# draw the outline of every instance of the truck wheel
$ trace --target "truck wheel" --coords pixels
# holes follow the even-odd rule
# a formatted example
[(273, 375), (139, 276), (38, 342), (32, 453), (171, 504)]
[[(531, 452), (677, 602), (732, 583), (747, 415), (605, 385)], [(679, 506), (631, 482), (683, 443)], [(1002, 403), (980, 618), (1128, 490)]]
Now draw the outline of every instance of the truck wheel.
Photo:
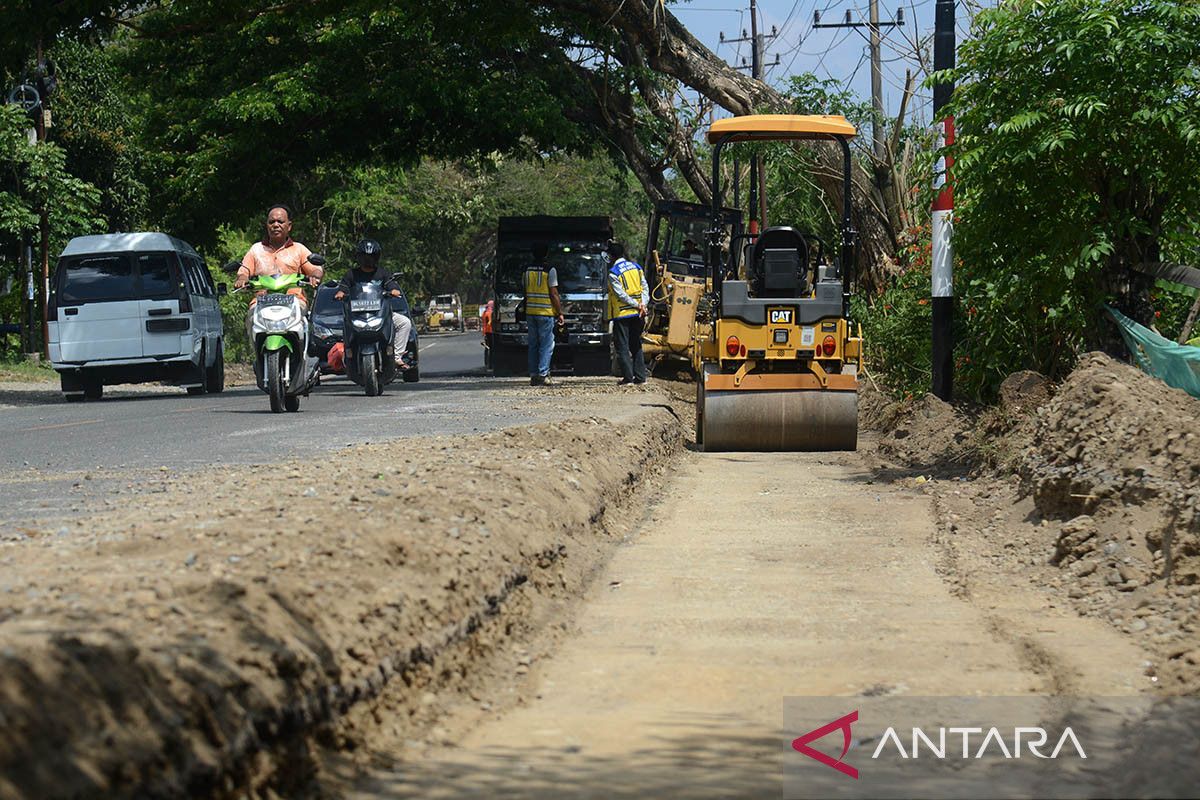
[(103, 383), (97, 378), (85, 379), (84, 386), (84, 392), (83, 396), (88, 400), (96, 401), (101, 399), (103, 394)]
[(527, 355), (524, 351), (499, 349), (492, 352), (492, 360), (493, 374), (497, 377), (508, 377), (523, 374), (527, 371)]

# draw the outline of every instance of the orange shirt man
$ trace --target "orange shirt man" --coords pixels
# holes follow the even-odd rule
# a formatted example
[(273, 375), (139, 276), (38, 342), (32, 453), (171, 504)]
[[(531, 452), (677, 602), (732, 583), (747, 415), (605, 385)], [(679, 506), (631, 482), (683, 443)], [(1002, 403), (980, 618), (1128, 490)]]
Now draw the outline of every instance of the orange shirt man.
[[(323, 275), (323, 268), (307, 261), (312, 252), (302, 244), (293, 241), (290, 237), (291, 227), (290, 211), (286, 206), (276, 205), (269, 210), (266, 225), (266, 235), (263, 240), (254, 244), (246, 254), (238, 271), (235, 286), (241, 289), (252, 276), (303, 274), (315, 285)], [(287, 292), (299, 297), (301, 303), (307, 305), (302, 288), (294, 287)]]

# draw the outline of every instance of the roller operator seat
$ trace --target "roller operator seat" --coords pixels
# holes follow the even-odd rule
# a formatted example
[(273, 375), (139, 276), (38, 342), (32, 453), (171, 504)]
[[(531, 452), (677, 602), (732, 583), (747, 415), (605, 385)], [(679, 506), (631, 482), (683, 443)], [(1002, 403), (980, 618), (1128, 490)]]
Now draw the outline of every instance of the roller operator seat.
[(756, 296), (788, 298), (799, 297), (808, 292), (807, 267), (809, 260), (808, 244), (804, 236), (791, 226), (769, 227), (761, 233), (754, 244), (752, 254), (753, 274), (750, 284)]

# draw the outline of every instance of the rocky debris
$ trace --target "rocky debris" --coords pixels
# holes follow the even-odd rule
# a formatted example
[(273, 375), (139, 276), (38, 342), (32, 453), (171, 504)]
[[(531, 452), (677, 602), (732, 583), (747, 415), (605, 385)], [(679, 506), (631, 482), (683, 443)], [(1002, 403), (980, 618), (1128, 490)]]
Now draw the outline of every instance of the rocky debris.
[[(402, 736), (431, 727), (443, 704), (421, 702), (425, 696), (447, 697), (481, 679), (488, 655), (579, 597), (586, 582), (622, 536), (608, 527), (631, 497), (629, 484), (660, 465), (681, 444), (680, 416), (663, 397), (642, 405), (599, 416), (478, 435), (410, 440), (413, 446), (356, 446), (321, 459), (318, 493), (307, 491), (316, 477), (309, 462), (214, 468), (187, 475), (153, 477), (162, 490), (118, 505), (60, 538), (38, 530), (25, 541), (0, 543), (3, 576), (0, 639), (0, 797), (291, 796), (306, 777), (301, 755), (318, 739), (335, 744), (350, 742), (386, 715)], [(337, 502), (328, 487), (356, 486), (359, 502)], [(599, 396), (586, 406), (599, 414), (606, 402)], [(245, 486), (272, 487), (248, 495)]]

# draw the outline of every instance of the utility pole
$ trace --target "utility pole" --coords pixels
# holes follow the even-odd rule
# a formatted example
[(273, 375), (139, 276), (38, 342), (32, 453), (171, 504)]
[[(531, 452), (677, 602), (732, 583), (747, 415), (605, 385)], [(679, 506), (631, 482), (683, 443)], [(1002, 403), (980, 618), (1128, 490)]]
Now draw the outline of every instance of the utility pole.
[[(42, 356), (49, 360), (48, 341), (48, 328), (49, 266), (49, 243), (50, 237), (49, 208), (43, 205), (39, 221), (42, 278), (41, 286)], [(37, 136), (39, 147), (46, 143), (50, 123), (49, 96), (53, 78), (45, 59), (42, 40), (39, 36), (37, 47), (37, 59), (38, 83), (42, 88), (42, 104), (35, 118)]]
[[(935, 167), (934, 174), (935, 197), (932, 206), (932, 391), (939, 399), (951, 401), (953, 386), (953, 344), (952, 333), (953, 311), (953, 245), (952, 240), (954, 204), (951, 174), (953, 158), (944, 155)], [(937, 0), (935, 15), (934, 72), (953, 69), (955, 65), (956, 35), (955, 30), (955, 0)], [(939, 82), (933, 89), (933, 119), (937, 119), (950, 100), (954, 89), (953, 82)], [(955, 139), (954, 118), (948, 115), (939, 123), (938, 140), (940, 147), (953, 145)]]
[(869, 14), (867, 23), (853, 21), (851, 12), (847, 10), (844, 22), (834, 23), (821, 23), (819, 10), (814, 12), (814, 28), (844, 28), (859, 29), (865, 27), (869, 29), (869, 46), (870, 54), (873, 116), (872, 135), (873, 152), (877, 165), (886, 164), (886, 144), (882, 90), (881, 32), (883, 28), (902, 27), (904, 23), (903, 7), (898, 9), (894, 20), (880, 22), (878, 0), (869, 0)]
[[(751, 31), (749, 37), (743, 29), (741, 38), (725, 39), (723, 31), (720, 35), (720, 41), (729, 43), (750, 42), (752, 51), (751, 62), (748, 66), (743, 58), (742, 65), (735, 65), (736, 70), (750, 68), (752, 77), (762, 81), (765, 66), (775, 66), (781, 63), (777, 53), (773, 64), (765, 65), (763, 59), (766, 39), (774, 40), (778, 34), (777, 28), (772, 26), (770, 34), (761, 34), (758, 29), (757, 0), (750, 0)], [(765, 185), (765, 176), (762, 166), (761, 157), (756, 155), (751, 159), (749, 180), (750, 188), (750, 207), (749, 233), (756, 234), (763, 227), (767, 227), (767, 211)], [(735, 161), (735, 170), (739, 167)]]

